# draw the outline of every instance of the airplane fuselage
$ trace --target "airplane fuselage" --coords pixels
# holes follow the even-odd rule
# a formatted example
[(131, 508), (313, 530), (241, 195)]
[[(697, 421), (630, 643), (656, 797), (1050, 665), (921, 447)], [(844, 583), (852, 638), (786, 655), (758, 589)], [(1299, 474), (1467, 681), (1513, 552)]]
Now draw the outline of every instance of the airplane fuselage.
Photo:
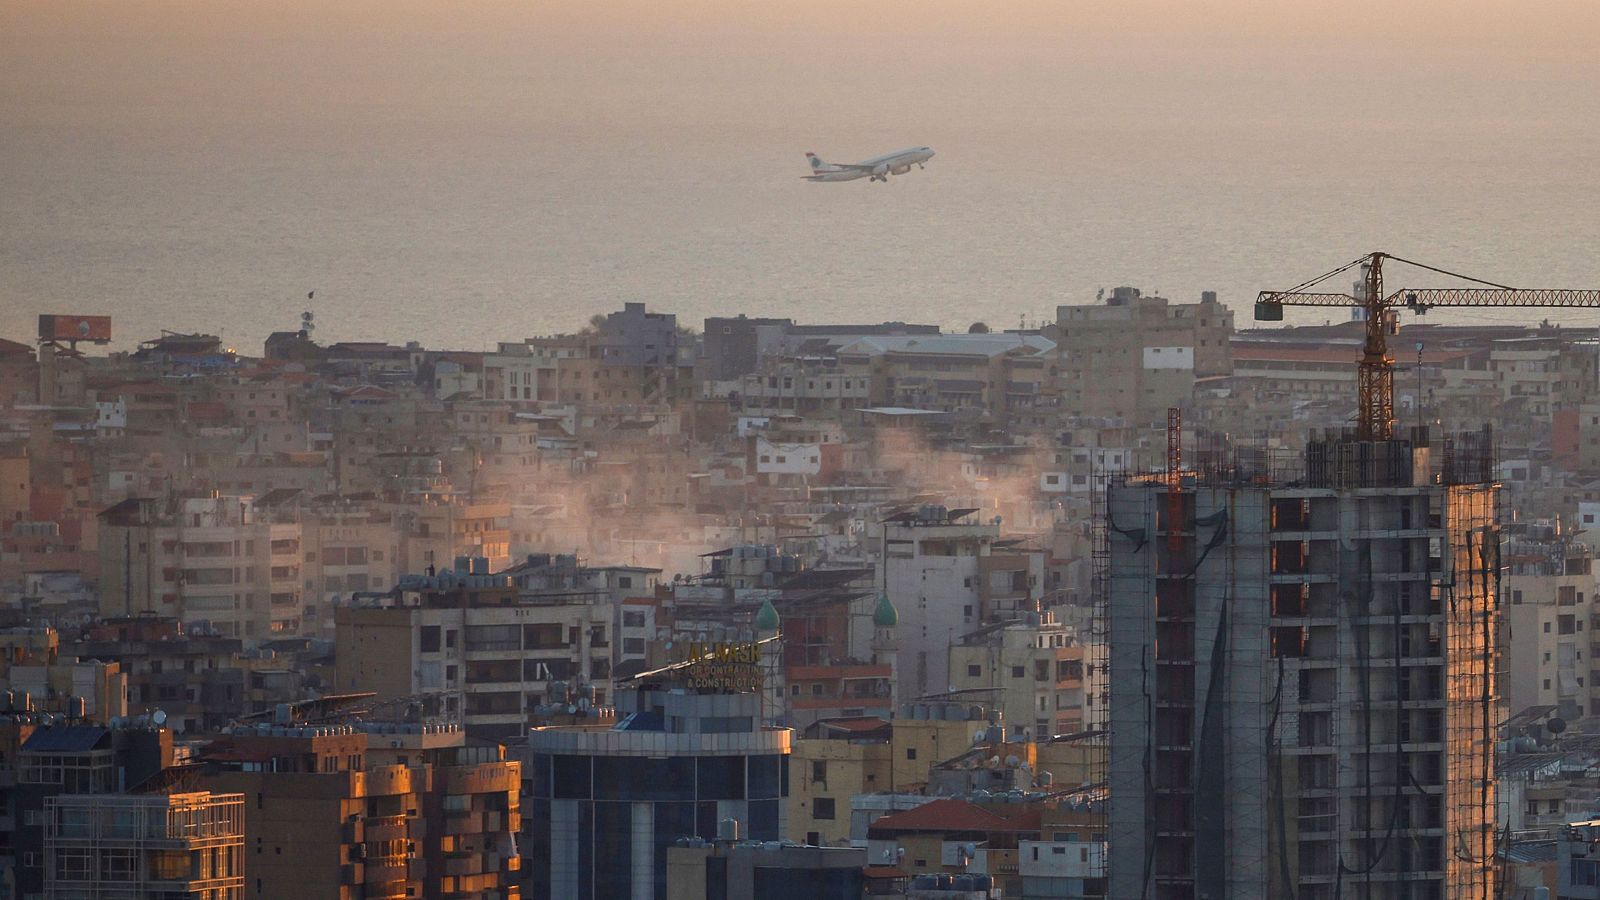
[(922, 167), (936, 154), (931, 148), (924, 146), (909, 148), (871, 158), (855, 164), (828, 164), (811, 154), (806, 154), (811, 160), (813, 174), (804, 177), (808, 180), (822, 182), (849, 181), (865, 178), (875, 181), (887, 182), (889, 176), (905, 174), (914, 166)]

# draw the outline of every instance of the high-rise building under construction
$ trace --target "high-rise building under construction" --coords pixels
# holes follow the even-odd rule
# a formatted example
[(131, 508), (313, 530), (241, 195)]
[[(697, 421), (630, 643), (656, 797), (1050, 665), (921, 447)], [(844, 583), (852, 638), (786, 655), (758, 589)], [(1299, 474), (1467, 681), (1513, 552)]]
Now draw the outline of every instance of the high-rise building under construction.
[(1109, 568), (1103, 613), (1109, 640), (1109, 896), (1158, 900), (1241, 897), (1488, 900), (1494, 893), (1494, 680), (1498, 547), (1492, 443), (1488, 431), (1454, 436), (1433, 446), (1421, 431), (1393, 440), (1359, 440), (1350, 434), (1314, 435), (1303, 456), (1291, 462), (1242, 452), (1145, 478), (1125, 477), (1107, 489)]

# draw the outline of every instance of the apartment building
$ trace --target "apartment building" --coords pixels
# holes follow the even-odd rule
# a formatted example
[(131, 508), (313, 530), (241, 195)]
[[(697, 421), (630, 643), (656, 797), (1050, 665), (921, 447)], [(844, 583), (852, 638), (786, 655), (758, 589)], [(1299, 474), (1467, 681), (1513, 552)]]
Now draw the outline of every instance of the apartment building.
[(212, 493), (164, 502), (143, 498), (127, 499), (101, 513), (100, 554), (101, 613), (107, 616), (128, 616), (147, 612), (176, 617), (186, 623), (205, 623), (222, 634), (252, 643), (299, 630), (301, 612), (301, 533), (299, 523), (275, 521), (259, 515), (253, 498)]
[(1586, 545), (1554, 533), (1553, 529), (1525, 528), (1510, 536), (1500, 552), (1505, 571), (1502, 578), (1499, 623), (1505, 710), (1513, 714), (1534, 706), (1555, 706), (1557, 715), (1569, 721), (1600, 712), (1600, 686), (1594, 682), (1594, 655), (1596, 586), (1591, 549)]
[(963, 635), (950, 648), (949, 674), (954, 692), (989, 691), (990, 701), (1002, 712), (1012, 737), (1040, 741), (1083, 729), (1086, 719), (1085, 647), (1076, 643), (1074, 634), (1047, 612), (1024, 615), (1018, 620), (993, 624)]
[[(0, 871), (8, 868), (16, 897), (45, 896), (50, 871), (46, 868), (47, 842), (53, 817), (46, 815), (50, 803), (65, 798), (82, 805), (94, 803), (80, 798), (122, 794), (137, 788), (150, 786), (174, 763), (173, 734), (154, 717), (143, 716), (106, 725), (68, 721), (46, 721), (27, 713), (10, 713), (0, 720), (6, 733), (0, 765), (0, 772), (11, 777), (0, 778), (0, 808), (9, 812), (11, 827), (0, 844), (9, 850), (9, 859), (0, 859)], [(91, 878), (87, 867), (76, 871), (87, 879)], [(56, 895), (67, 897), (64, 887)], [(101, 878), (97, 867), (93, 879)]]
[(266, 900), (289, 897), (347, 900), (418, 897), (460, 897), (481, 900), (513, 900), (521, 895), (515, 881), (520, 859), (513, 836), (520, 829), (519, 763), (505, 760), (499, 745), (469, 746), (459, 727), (371, 722), (360, 726), (237, 726), (206, 752), (206, 785), (245, 797), (245, 897)]
[(160, 897), (166, 900), (243, 900), (245, 881), (244, 795), (192, 791), (133, 794), (72, 794), (48, 798), (44, 810), (44, 900), (75, 900), (86, 897)]
[(1057, 345), (1036, 333), (988, 333), (862, 337), (841, 346), (837, 352), (839, 376), (854, 381), (868, 379), (871, 405), (945, 412), (961, 418), (1007, 424), (1013, 416), (1031, 416), (1044, 394), (1051, 393), (1046, 367)]
[(203, 630), (187, 630), (176, 617), (138, 616), (105, 619), (90, 627), (80, 639), (66, 643), (69, 651), (83, 657), (114, 662), (120, 667), (127, 681), (127, 707), (138, 714), (162, 709), (173, 732), (192, 734), (216, 731), (242, 711), (251, 711), (248, 676), (242, 641)]
[(870, 717), (821, 719), (804, 728), (793, 743), (786, 838), (822, 847), (849, 845), (852, 835), (851, 798), (862, 795), (906, 793), (928, 783), (932, 767), (971, 748), (975, 732), (987, 732), (990, 712), (983, 697), (968, 694), (957, 698), (903, 704), (893, 718)]
[(1002, 541), (999, 523), (974, 521), (972, 509), (953, 510), (933, 504), (895, 515), (880, 524), (876, 542), (880, 545), (884, 591), (898, 613), (897, 696), (905, 700), (951, 689), (949, 649), (964, 633), (1033, 608), (1043, 579), (1043, 554)]
[(81, 659), (70, 644), (67, 653), (62, 653), (59, 633), (54, 628), (40, 627), (17, 627), (0, 630), (0, 691), (12, 697), (11, 706), (31, 712), (57, 714), (74, 719), (106, 724), (114, 718), (127, 716), (129, 707), (129, 675), (120, 662), (90, 655)]
[(1450, 435), (1435, 446), (1424, 433), (1402, 440), (1362, 442), (1340, 433), (1314, 437), (1297, 471), (1286, 458), (1258, 471), (1246, 468), (1174, 482), (1130, 478), (1112, 485), (1108, 500), (1109, 546), (1110, 896), (1288, 896), (1316, 900), (1354, 891), (1371, 898), (1484, 898), (1495, 885), (1496, 636), (1490, 617), (1499, 593), (1493, 455), (1487, 433)]
[(1061, 414), (1115, 418), (1134, 425), (1162, 420), (1168, 407), (1188, 405), (1196, 379), (1230, 374), (1233, 367), (1229, 344), (1234, 328), (1233, 311), (1217, 301), (1215, 292), (1204, 292), (1198, 304), (1177, 304), (1160, 297), (1142, 295), (1137, 288), (1118, 287), (1101, 303), (1090, 305), (1064, 305), (1057, 308), (1054, 354)]
[(437, 694), (442, 710), (474, 737), (503, 739), (522, 734), (539, 706), (546, 704), (604, 706), (611, 696), (613, 605), (603, 592), (521, 593), (508, 574), (491, 575), (483, 558), (461, 558), (455, 568), (428, 575), (404, 577), (396, 588), (384, 594), (361, 595), (335, 610), (336, 682), (339, 691), (375, 691), (382, 700)]

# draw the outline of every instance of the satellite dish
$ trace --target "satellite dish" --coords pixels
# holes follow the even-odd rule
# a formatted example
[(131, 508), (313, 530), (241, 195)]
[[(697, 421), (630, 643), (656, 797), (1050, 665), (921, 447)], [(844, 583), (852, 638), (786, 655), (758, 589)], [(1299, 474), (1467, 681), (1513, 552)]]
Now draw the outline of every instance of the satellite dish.
[(167, 721), (167, 715), (163, 710), (157, 709), (152, 713), (151, 718), (154, 724), (158, 726), (164, 726)]
[(1556, 717), (1551, 717), (1545, 724), (1546, 729), (1553, 734), (1562, 734), (1567, 728), (1567, 724), (1562, 718)]

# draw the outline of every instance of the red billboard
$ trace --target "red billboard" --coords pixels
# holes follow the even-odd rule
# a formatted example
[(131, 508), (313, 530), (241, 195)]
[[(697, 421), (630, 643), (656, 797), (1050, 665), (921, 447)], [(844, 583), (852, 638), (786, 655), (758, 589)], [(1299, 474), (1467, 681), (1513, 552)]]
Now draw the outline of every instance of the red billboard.
[(111, 342), (111, 316), (51, 315), (39, 315), (38, 337), (42, 341), (87, 341), (102, 344)]

